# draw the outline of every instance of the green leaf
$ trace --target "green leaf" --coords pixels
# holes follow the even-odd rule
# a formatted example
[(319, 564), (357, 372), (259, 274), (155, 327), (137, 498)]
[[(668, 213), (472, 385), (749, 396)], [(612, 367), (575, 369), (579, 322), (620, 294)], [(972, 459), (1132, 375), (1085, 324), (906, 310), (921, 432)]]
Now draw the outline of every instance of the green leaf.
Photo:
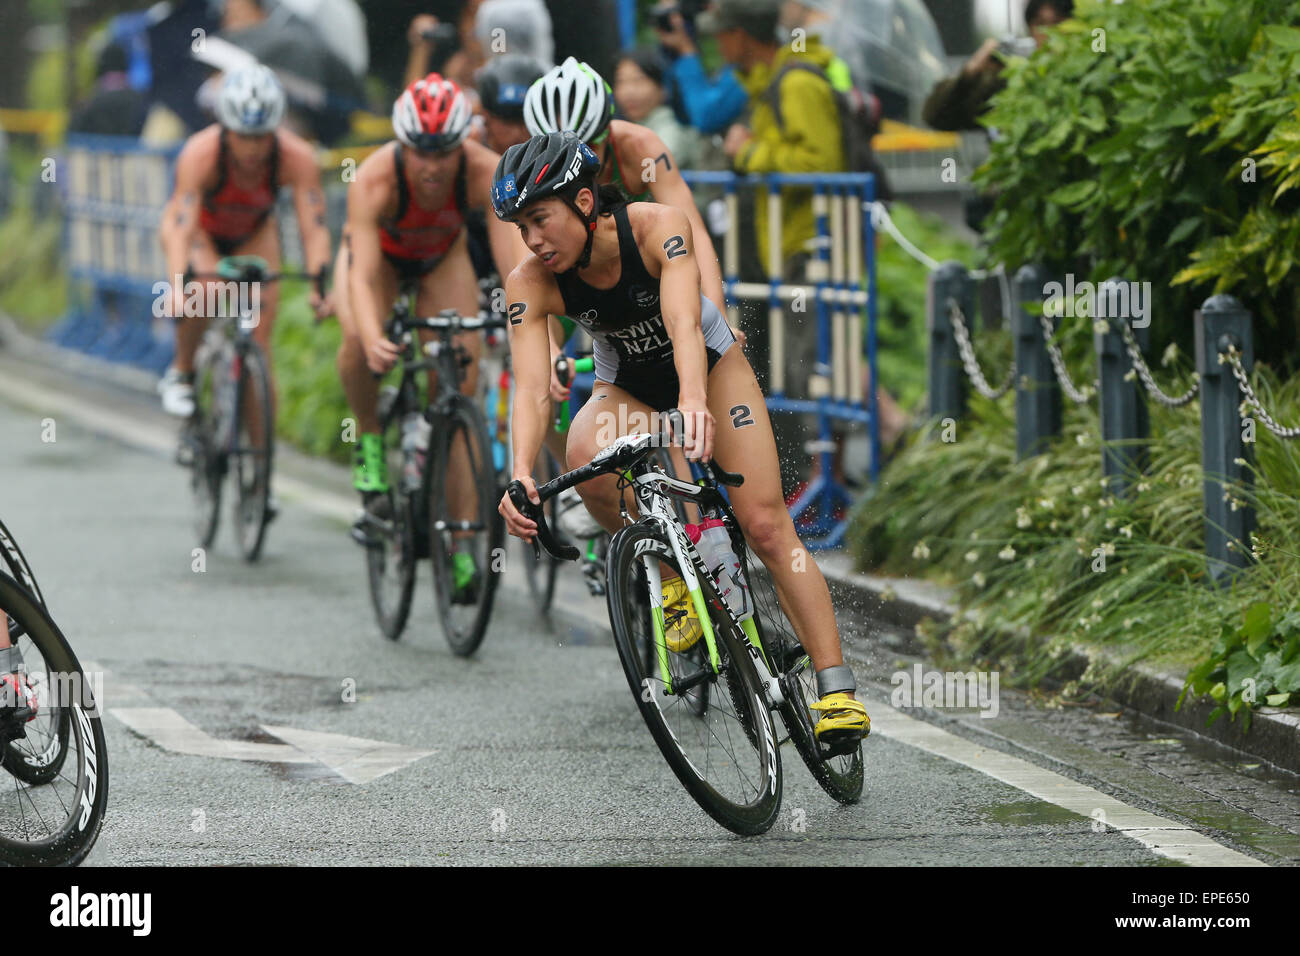
[(1188, 217), (1178, 223), (1170, 233), (1168, 237), (1167, 242), (1171, 245), (1178, 243), (1190, 236), (1203, 221), (1198, 217)]
[(1269, 706), (1280, 707), (1286, 706), (1289, 702), (1291, 694), (1287, 693), (1271, 694), (1266, 696), (1265, 701)]
[(1228, 82), (1235, 86), (1243, 88), (1276, 88), (1279, 84), (1279, 78), (1270, 74), (1252, 72), (1229, 77)]
[(1066, 206), (1072, 206), (1086, 199), (1096, 191), (1097, 183), (1093, 181), (1082, 180), (1059, 188), (1052, 192), (1047, 198), (1051, 201)]
[(1270, 41), (1282, 50), (1293, 51), (1300, 51), (1300, 29), (1279, 25), (1271, 24), (1263, 27), (1262, 32)]
[(1272, 632), (1271, 625), (1272, 608), (1267, 602), (1260, 601), (1250, 605), (1244, 613), (1244, 621), (1241, 631), (1247, 642), (1247, 650), (1253, 655), (1260, 646), (1267, 641)]

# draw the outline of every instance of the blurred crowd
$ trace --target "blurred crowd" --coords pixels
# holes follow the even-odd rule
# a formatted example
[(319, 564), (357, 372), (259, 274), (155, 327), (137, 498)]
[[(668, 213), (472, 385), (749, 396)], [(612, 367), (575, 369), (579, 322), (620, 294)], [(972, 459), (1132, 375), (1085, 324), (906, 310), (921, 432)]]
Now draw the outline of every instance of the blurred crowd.
[[(287, 127), (321, 145), (389, 138), (381, 120), (363, 128), (354, 122), (359, 110), (384, 116), (400, 89), (433, 72), (453, 80), (469, 94), (475, 110), (473, 137), (499, 153), (529, 136), (523, 113), (526, 91), (544, 73), (573, 56), (610, 86), (618, 118), (648, 128), (663, 142), (678, 169), (731, 169), (740, 173), (874, 172), (878, 199), (892, 198), (887, 178), (870, 145), (881, 126), (883, 96), (893, 96), (863, 74), (862, 37), (844, 18), (845, 4), (831, 0), (661, 0), (639, 25), (642, 45), (619, 44), (617, 0), (396, 0), (366, 4), (365, 13), (354, 0), (178, 0), (114, 20), (98, 51), (94, 91), (70, 116), (69, 131), (137, 137), (150, 144), (175, 144), (212, 121), (213, 97), (222, 73), (256, 60), (272, 68), (288, 95)], [(1031, 52), (1045, 29), (1072, 15), (1072, 0), (1028, 0), (1024, 16), (1031, 35), (1022, 41), (988, 40), (960, 70), (931, 89), (920, 115), (935, 130), (975, 130), (991, 96), (1002, 87), (1001, 69), (1008, 56)], [(779, 250), (768, 249), (767, 205), (742, 192), (741, 279), (764, 281), (775, 271), (788, 282), (807, 282), (814, 255), (815, 225), (809, 188), (784, 188)], [(815, 361), (816, 335), (798, 327), (812, 316), (787, 316), (787, 380), (803, 381)], [(697, 189), (696, 200), (712, 234), (719, 237), (731, 230), (721, 203)], [(886, 446), (903, 430), (905, 418), (883, 390), (878, 390)], [(750, 322), (754, 366), (766, 388), (767, 322)], [(792, 453), (805, 424), (785, 415), (791, 432), (777, 437)], [(883, 10), (902, 0), (872, 0)], [(977, 226), (981, 209), (967, 218)]]

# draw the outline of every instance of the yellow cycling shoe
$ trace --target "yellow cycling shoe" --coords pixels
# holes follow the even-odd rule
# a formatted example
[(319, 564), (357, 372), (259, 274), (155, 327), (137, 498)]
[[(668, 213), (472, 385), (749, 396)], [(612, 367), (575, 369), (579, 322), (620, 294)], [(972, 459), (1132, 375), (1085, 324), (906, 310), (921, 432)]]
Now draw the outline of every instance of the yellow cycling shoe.
[(684, 578), (674, 577), (663, 582), (662, 590), (665, 627), (665, 642), (668, 649), (676, 654), (687, 651), (699, 641), (704, 633)]
[(826, 755), (839, 755), (853, 752), (857, 748), (859, 741), (870, 734), (870, 719), (862, 703), (842, 692), (834, 692), (809, 705), (811, 709), (823, 713), (814, 729), (814, 735)]

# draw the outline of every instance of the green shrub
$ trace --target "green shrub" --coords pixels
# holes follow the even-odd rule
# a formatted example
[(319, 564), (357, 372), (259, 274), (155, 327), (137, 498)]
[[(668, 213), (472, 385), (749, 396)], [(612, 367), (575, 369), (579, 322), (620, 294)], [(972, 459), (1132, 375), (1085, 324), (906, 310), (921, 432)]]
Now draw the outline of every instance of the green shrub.
[[(1296, 174), (1300, 164), (1299, 93), (1292, 82), (1300, 62), (1300, 7), (1289, 0), (1147, 0), (1126, 4), (1079, 3), (1075, 18), (1058, 27), (1039, 54), (1007, 67), (1008, 84), (984, 119), (1001, 134), (975, 181), (999, 194), (987, 231), (995, 259), (1012, 263), (1042, 261), (1054, 270), (1086, 273), (1094, 282), (1115, 274), (1152, 283), (1157, 308), (1152, 328), (1157, 350), (1172, 338), (1189, 348), (1192, 310), (1212, 291), (1232, 291), (1256, 314), (1259, 352), (1295, 368), (1300, 274), (1294, 267), (1298, 243)], [(1243, 181), (1243, 160), (1259, 156), (1258, 181)]]

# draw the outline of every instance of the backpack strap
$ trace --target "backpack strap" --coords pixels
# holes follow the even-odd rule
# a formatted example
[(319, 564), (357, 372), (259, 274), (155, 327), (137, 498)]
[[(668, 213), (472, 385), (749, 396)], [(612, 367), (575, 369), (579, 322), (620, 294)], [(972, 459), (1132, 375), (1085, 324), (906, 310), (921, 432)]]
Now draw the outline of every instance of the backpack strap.
[(830, 85), (829, 78), (823, 69), (810, 62), (802, 60), (792, 59), (783, 63), (769, 84), (764, 93), (764, 98), (773, 112), (780, 132), (784, 136), (784, 124), (780, 106), (779, 86), (781, 82), (788, 73), (797, 70), (801, 70), (813, 73), (826, 81)]

